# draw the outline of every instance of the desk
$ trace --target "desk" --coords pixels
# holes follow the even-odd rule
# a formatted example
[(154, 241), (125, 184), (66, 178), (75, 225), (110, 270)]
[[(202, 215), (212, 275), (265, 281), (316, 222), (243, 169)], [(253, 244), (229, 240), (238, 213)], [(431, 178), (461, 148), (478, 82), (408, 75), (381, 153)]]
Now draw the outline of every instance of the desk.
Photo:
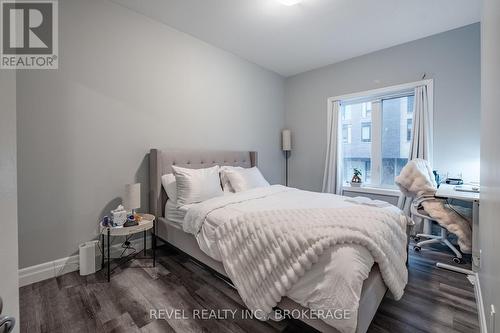
[[(461, 201), (468, 202), (472, 203), (472, 268), (473, 272), (478, 272), (480, 265), (480, 251), (478, 242), (479, 238), (479, 211), (480, 193), (459, 191), (455, 190), (455, 185), (441, 184), (434, 196), (447, 199), (453, 199)], [(444, 265), (446, 264), (440, 264), (439, 267), (450, 269)], [(461, 272), (467, 274), (469, 273)]]
[(455, 199), (462, 201), (470, 202), (479, 201), (480, 197), (480, 193), (476, 192), (471, 192), (459, 191), (455, 190), (455, 185), (441, 184), (436, 193), (435, 194), (436, 197)]

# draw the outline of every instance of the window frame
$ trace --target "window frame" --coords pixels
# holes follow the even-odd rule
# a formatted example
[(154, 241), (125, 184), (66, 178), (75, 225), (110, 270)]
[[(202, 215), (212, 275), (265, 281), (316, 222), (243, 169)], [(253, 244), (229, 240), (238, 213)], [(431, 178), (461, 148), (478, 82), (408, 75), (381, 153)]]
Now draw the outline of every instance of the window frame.
[[(381, 156), (382, 152), (382, 133), (381, 129), (382, 123), (382, 99), (386, 99), (397, 95), (404, 91), (413, 90), (419, 86), (427, 85), (430, 117), (430, 133), (433, 133), (434, 92), (432, 79), (428, 79), (409, 83), (365, 91), (328, 98), (328, 110), (333, 111), (333, 101), (347, 102), (350, 104), (372, 101), (371, 116), (371, 183), (369, 186), (375, 188), (387, 188), (381, 184), (382, 160)], [(339, 121), (339, 130), (342, 131), (342, 120), (346, 120), (341, 117), (341, 108), (336, 116)], [(337, 138), (337, 145), (340, 149), (342, 142), (342, 132), (340, 132)], [(337, 163), (342, 169), (342, 152), (337, 155)], [(432, 137), (430, 146), (433, 147)], [(339, 175), (344, 174), (340, 169)], [(337, 179), (337, 181), (342, 182), (342, 179)]]

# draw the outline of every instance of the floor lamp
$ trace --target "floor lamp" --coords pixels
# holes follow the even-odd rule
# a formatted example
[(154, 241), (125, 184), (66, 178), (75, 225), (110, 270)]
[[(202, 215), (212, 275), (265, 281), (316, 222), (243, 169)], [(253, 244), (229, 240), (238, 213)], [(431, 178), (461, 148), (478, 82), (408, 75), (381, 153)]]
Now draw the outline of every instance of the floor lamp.
[(292, 145), (291, 144), (291, 131), (288, 129), (284, 129), (282, 132), (282, 149), (285, 153), (285, 185), (288, 186), (288, 160)]

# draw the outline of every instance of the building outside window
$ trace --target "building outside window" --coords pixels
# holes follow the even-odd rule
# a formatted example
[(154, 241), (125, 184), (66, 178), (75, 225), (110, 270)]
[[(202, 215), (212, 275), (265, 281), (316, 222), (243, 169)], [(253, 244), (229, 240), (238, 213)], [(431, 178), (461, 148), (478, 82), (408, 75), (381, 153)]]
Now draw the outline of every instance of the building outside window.
[(344, 183), (350, 182), (354, 168), (361, 169), (363, 182), (372, 186), (395, 187), (394, 180), (406, 163), (407, 163), (411, 141), (411, 134), (413, 123), (413, 91), (391, 96), (374, 99), (365, 98), (363, 102), (355, 102), (343, 101), (341, 106), (342, 138), (341, 150), (342, 162), (342, 174)]
[(362, 117), (365, 118), (370, 118), (371, 116), (372, 103), (370, 102), (366, 102), (368, 103), (362, 103)]
[(371, 123), (364, 122), (363, 124), (362, 122), (361, 133), (361, 141), (366, 142), (370, 142), (371, 140)]
[(352, 114), (352, 107), (351, 105), (347, 105), (344, 109), (342, 113), (342, 120), (348, 121), (351, 120)]
[(342, 142), (344, 143), (348, 143), (348, 144), (352, 143), (352, 125), (348, 124), (344, 124), (342, 128)]
[(407, 121), (407, 126), (406, 133), (407, 141), (411, 141), (412, 132), (413, 124), (413, 120), (412, 118), (408, 118)]
[(341, 145), (343, 160), (343, 179), (348, 182), (351, 180), (353, 167), (362, 170), (362, 181), (366, 183), (371, 183), (371, 142), (363, 142), (361, 139), (362, 133), (362, 123), (371, 121), (371, 113), (362, 113), (368, 108), (362, 103), (353, 103), (349, 104), (346, 104), (341, 107), (342, 130), (342, 145)]

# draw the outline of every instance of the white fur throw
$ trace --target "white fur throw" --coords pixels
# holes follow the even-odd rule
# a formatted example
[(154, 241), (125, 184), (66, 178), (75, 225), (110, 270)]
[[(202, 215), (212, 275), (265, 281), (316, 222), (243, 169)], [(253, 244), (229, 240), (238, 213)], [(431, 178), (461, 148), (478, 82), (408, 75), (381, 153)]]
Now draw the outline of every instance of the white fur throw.
[(472, 243), (471, 236), (472, 238), (471, 222), (465, 219), (454, 211), (446, 207), (443, 200), (427, 200), (422, 202), (422, 206), (427, 213), (442, 226), (443, 226), (450, 232), (454, 234), (458, 237), (458, 244), (462, 252), (467, 253), (471, 253), (472, 249)]
[(371, 254), (379, 266), (384, 281), (396, 299), (401, 299), (407, 282), (406, 255), (407, 236), (405, 232), (407, 221), (405, 216), (393, 211), (360, 205), (352, 207), (263, 211), (245, 214), (230, 220), (217, 228), (217, 239), (225, 269), (249, 309), (270, 314), (273, 308), (294, 284), (318, 259), (327, 248), (340, 244), (357, 244), (365, 247)]
[(434, 198), (437, 188), (429, 163), (425, 160), (421, 159), (414, 159), (409, 162), (401, 171), (400, 175), (396, 177), (395, 181), (401, 191), (405, 196), (413, 198), (417, 204), (421, 205), (427, 214), (450, 232), (454, 234), (458, 237), (458, 243), (462, 252), (467, 253), (471, 253), (471, 239), (472, 235), (471, 222), (467, 220), (445, 205), (445, 200)]
[(416, 158), (407, 163), (400, 173), (401, 174), (394, 179), (396, 184), (404, 195), (411, 198), (434, 197), (437, 187), (432, 170), (428, 162), (423, 159)]

